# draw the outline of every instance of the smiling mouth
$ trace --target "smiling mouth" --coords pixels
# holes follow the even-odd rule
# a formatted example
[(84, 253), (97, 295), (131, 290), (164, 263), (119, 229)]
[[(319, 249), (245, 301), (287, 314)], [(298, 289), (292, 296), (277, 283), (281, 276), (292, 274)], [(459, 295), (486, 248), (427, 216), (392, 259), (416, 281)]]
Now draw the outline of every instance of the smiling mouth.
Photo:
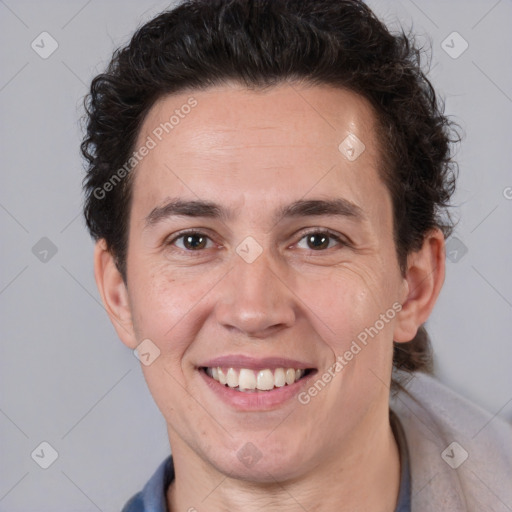
[(233, 390), (248, 393), (268, 392), (282, 387), (289, 386), (315, 372), (314, 368), (308, 369), (282, 368), (254, 370), (245, 368), (205, 367), (200, 368), (208, 377)]

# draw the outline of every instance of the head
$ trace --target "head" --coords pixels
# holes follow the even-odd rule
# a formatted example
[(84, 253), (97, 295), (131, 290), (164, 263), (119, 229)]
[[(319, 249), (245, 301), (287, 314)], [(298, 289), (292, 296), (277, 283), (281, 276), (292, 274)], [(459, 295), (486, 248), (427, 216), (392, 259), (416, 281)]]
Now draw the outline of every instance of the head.
[[(106, 72), (95, 77), (86, 100), (87, 134), (81, 149), (87, 161), (85, 216), (89, 230), (97, 242), (95, 254), (96, 278), (105, 306), (123, 343), (133, 349), (148, 338), (161, 355), (143, 369), (148, 385), (168, 424), (171, 436), (224, 472), (237, 463), (241, 475), (255, 470), (242, 465), (236, 452), (249, 441), (268, 450), (259, 478), (278, 473), (292, 478), (300, 467), (307, 471), (329, 456), (335, 446), (386, 412), (392, 368), (418, 371), (431, 369), (430, 345), (424, 326), (444, 280), (444, 240), (452, 227), (446, 209), (454, 187), (454, 167), (450, 157), (451, 127), (420, 65), (420, 53), (404, 34), (392, 35), (361, 1), (191, 0), (153, 19), (137, 31), (128, 45), (116, 51)], [(302, 399), (256, 410), (232, 407), (212, 392), (204, 367), (225, 354), (239, 359), (218, 366), (251, 366), (246, 358), (266, 359), (274, 368), (285, 355), (307, 370)], [(308, 392), (326, 373), (325, 385)]]

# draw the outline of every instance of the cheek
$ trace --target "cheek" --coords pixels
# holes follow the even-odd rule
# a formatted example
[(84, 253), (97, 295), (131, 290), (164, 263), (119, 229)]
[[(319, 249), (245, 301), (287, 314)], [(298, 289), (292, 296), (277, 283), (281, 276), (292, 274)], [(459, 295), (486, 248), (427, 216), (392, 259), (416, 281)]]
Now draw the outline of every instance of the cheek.
[(189, 331), (185, 337), (184, 332), (185, 325), (190, 329), (190, 322), (186, 321), (194, 316), (194, 311), (209, 288), (211, 288), (210, 279), (206, 276), (191, 281), (183, 278), (175, 268), (172, 273), (165, 264), (155, 265), (148, 262), (141, 262), (139, 266), (133, 266), (129, 287), (132, 312), (134, 320), (134, 328), (138, 338), (142, 339), (149, 338), (157, 344), (162, 352), (178, 355), (186, 349), (186, 340), (191, 338)]
[[(389, 368), (391, 360), (394, 318), (397, 314), (392, 304), (396, 304), (396, 292), (397, 284), (390, 272), (379, 272), (378, 265), (354, 265), (348, 263), (330, 274), (328, 278), (313, 280), (303, 277), (301, 296), (308, 297), (307, 303), (314, 314), (310, 316), (316, 330), (332, 353), (332, 362), (336, 361), (339, 356), (344, 357), (343, 379), (338, 380), (347, 383), (346, 379), (358, 381), (362, 378), (366, 378), (370, 369), (384, 377)], [(304, 294), (309, 289), (309, 295)]]
[(183, 365), (188, 351), (211, 315), (218, 287), (222, 285), (222, 279), (229, 274), (225, 266), (220, 265), (201, 270), (197, 267), (171, 267), (166, 260), (157, 263), (149, 258), (141, 258), (133, 261), (128, 286), (135, 333), (140, 341), (147, 338), (153, 341), (159, 348), (165, 365), (181, 371), (187, 371)]

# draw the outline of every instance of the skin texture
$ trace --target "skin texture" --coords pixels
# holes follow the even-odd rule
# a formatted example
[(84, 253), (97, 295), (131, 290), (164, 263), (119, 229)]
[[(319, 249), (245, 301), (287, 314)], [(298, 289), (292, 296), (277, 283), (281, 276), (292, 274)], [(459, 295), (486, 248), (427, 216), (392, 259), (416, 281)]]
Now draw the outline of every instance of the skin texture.
[[(139, 132), (138, 148), (159, 124), (193, 97), (198, 105), (136, 166), (130, 220), (126, 284), (122, 279), (103, 240), (95, 248), (95, 275), (104, 304), (121, 340), (132, 350), (147, 337), (160, 349), (160, 356), (150, 365), (141, 367), (150, 390), (167, 423), (177, 478), (166, 493), (170, 510), (258, 510), (267, 505), (273, 510), (351, 510), (394, 511), (399, 488), (399, 454), (388, 420), (388, 403), (392, 364), (392, 341), (408, 342), (431, 312), (444, 280), (444, 237), (437, 228), (427, 235), (421, 250), (409, 256), (406, 276), (400, 273), (393, 237), (391, 196), (378, 174), (380, 151), (374, 128), (375, 116), (368, 102), (353, 92), (322, 86), (281, 85), (264, 91), (251, 91), (233, 83), (200, 91), (186, 92), (162, 98), (152, 107)], [(242, 412), (222, 402), (205, 383), (196, 366), (215, 356), (232, 354), (260, 357), (289, 357), (306, 362), (322, 375), (364, 330), (375, 323), (395, 302), (402, 305), (401, 311), (305, 406), (295, 398), (272, 410)], [(234, 211), (233, 219), (171, 217), (146, 228), (145, 219), (152, 210), (171, 198), (212, 201)], [(300, 199), (328, 199), (343, 198), (360, 207), (362, 219), (325, 215), (275, 219), (276, 209)], [(365, 151), (352, 162), (337, 148), (350, 132), (365, 144)], [(235, 250), (248, 235), (257, 241), (263, 252), (253, 263), (247, 263)], [(205, 247), (195, 251), (176, 238), (181, 231), (193, 228), (208, 237)], [(305, 235), (316, 229), (331, 231), (346, 244), (330, 238), (326, 248), (316, 250)], [(257, 447), (262, 457), (251, 467), (244, 466), (236, 454), (248, 441)]]

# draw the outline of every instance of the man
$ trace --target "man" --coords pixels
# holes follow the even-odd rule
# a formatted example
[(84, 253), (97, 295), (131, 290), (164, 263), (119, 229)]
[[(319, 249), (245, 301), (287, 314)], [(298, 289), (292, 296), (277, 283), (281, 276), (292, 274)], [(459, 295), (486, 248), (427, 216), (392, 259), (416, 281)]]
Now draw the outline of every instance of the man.
[(512, 501), (510, 489), (512, 438), (509, 426), (460, 398), (427, 375), (431, 365), (429, 340), (423, 325), (432, 310), (444, 281), (444, 240), (452, 228), (446, 210), (456, 179), (449, 145), (456, 137), (420, 67), (418, 53), (404, 35), (393, 36), (362, 2), (352, 0), (191, 0), (155, 18), (137, 31), (128, 45), (116, 53), (107, 71), (94, 79), (86, 104), (89, 126), (81, 149), (89, 165), (85, 181), (87, 225), (96, 240), (95, 273), (102, 299), (122, 342), (138, 352), (148, 386), (167, 423), (172, 456), (164, 461), (145, 487), (126, 504), (124, 512), (179, 510), (373, 511), (506, 510)]

